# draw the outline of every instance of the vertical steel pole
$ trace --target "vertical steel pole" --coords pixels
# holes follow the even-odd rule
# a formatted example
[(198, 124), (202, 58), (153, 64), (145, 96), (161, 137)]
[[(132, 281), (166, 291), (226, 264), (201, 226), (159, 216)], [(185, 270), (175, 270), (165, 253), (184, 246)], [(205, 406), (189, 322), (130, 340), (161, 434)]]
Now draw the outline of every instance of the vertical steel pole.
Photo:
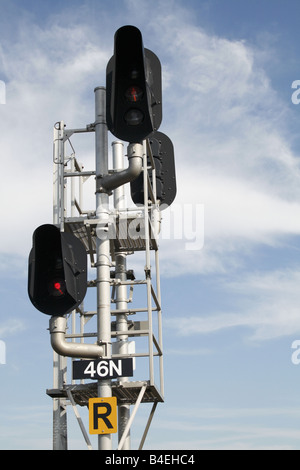
[[(104, 87), (97, 87), (95, 90), (95, 135), (96, 165), (96, 217), (98, 221), (97, 228), (97, 258), (96, 262), (97, 270), (97, 327), (98, 343), (104, 345), (106, 349), (106, 358), (111, 358), (111, 334), (110, 301), (110, 243), (108, 231), (109, 215), (109, 195), (105, 192), (100, 192), (99, 181), (99, 177), (108, 174), (108, 156), (107, 129), (105, 112), (106, 108), (106, 91)], [(98, 380), (98, 397), (112, 397), (111, 380)], [(111, 434), (98, 435), (98, 450), (112, 450), (112, 444)]]
[[(53, 180), (53, 223), (61, 228), (62, 228), (64, 221), (63, 217), (64, 211), (63, 169), (64, 161), (64, 145), (63, 140), (64, 126), (64, 122), (60, 121), (54, 128)], [(53, 398), (53, 450), (67, 450), (67, 416), (65, 399), (61, 399)], [(66, 371), (66, 359), (53, 351), (53, 386), (57, 389), (62, 389)]]
[[(119, 441), (121, 440), (124, 431), (128, 423), (130, 416), (130, 404), (120, 404), (118, 407), (118, 431)], [(126, 273), (127, 269), (126, 260), (126, 253), (117, 253), (115, 257), (116, 266), (115, 271), (115, 280), (119, 279), (121, 281), (126, 281), (127, 277)], [(123, 143), (116, 141), (112, 143), (113, 155), (113, 166), (114, 170), (124, 170)], [(116, 309), (125, 310), (127, 309), (127, 286), (121, 284), (116, 286)], [(126, 209), (125, 198), (124, 184), (114, 190), (114, 206), (116, 210)], [(126, 355), (128, 352), (128, 335), (124, 334), (117, 337), (118, 353)], [(116, 330), (120, 332), (128, 330), (127, 319), (127, 314), (118, 314), (116, 321)], [(122, 450), (128, 450), (131, 448), (130, 431), (129, 431), (123, 444)], [(120, 384), (128, 381), (128, 377), (123, 377), (118, 380)]]
[(143, 185), (144, 189), (144, 213), (145, 235), (145, 253), (146, 257), (145, 274), (146, 279), (147, 283), (147, 300), (148, 322), (148, 327), (149, 331), (148, 336), (149, 358), (149, 366), (150, 384), (154, 386), (154, 372), (153, 349), (153, 333), (152, 310), (152, 300), (151, 283), (152, 285), (151, 276), (150, 247), (149, 219), (148, 198), (148, 180), (147, 157), (147, 144), (146, 140), (143, 141), (144, 153), (143, 167), (144, 177)]

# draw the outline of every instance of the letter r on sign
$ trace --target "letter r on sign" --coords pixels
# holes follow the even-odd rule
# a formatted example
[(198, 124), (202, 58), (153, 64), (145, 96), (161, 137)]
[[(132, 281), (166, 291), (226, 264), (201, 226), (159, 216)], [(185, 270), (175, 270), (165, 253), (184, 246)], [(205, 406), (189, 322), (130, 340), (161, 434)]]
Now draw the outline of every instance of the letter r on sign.
[(117, 432), (117, 401), (116, 397), (106, 397), (104, 398), (93, 398), (89, 400), (89, 430), (90, 434), (108, 434)]
[[(108, 403), (95, 403), (93, 404), (94, 408), (94, 429), (98, 429), (99, 427), (99, 420), (102, 419), (107, 427), (107, 428), (112, 429), (113, 427), (111, 423), (108, 418), (111, 414), (111, 405)], [(105, 408), (105, 410), (100, 412), (100, 407), (101, 409)]]

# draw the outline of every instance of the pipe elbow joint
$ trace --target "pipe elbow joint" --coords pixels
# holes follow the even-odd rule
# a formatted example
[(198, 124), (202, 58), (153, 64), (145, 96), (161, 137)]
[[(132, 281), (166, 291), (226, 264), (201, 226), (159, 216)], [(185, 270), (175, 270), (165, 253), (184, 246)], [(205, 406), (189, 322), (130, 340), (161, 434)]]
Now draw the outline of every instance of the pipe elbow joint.
[(67, 342), (65, 338), (66, 331), (67, 321), (65, 317), (56, 316), (52, 316), (49, 323), (49, 326), (51, 338), (51, 345), (54, 351), (58, 354), (62, 356), (80, 358), (98, 358), (104, 356), (104, 347), (99, 345), (94, 344), (78, 343)]
[(140, 174), (143, 168), (143, 145), (136, 143), (132, 143), (128, 145), (128, 167), (124, 170), (118, 171), (112, 174), (99, 177), (99, 184), (97, 192), (104, 192), (111, 193), (111, 191), (123, 185), (136, 179)]
[(143, 145), (139, 144), (129, 144), (128, 149), (128, 153), (129, 165), (127, 171), (128, 171), (128, 175), (131, 179), (128, 181), (132, 181), (137, 178), (140, 174), (142, 170), (143, 166)]

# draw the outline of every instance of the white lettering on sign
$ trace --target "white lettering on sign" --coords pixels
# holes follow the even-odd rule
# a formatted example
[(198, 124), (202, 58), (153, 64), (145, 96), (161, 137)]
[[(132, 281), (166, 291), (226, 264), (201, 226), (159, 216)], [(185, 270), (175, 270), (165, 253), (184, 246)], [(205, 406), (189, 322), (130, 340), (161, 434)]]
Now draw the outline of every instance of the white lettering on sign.
[(89, 362), (89, 363), (85, 369), (84, 372), (85, 375), (89, 375), (90, 378), (94, 378), (96, 374), (101, 377), (112, 376), (114, 375), (114, 371), (118, 376), (122, 376), (122, 363), (121, 359), (119, 359), (116, 364), (112, 361), (101, 360), (97, 365), (95, 368), (95, 362), (93, 361)]
[(81, 360), (73, 362), (73, 380), (82, 379), (90, 379), (103, 380), (109, 378), (128, 377), (133, 376), (133, 358), (125, 358), (119, 359), (115, 358), (109, 359), (102, 358), (97, 360)]

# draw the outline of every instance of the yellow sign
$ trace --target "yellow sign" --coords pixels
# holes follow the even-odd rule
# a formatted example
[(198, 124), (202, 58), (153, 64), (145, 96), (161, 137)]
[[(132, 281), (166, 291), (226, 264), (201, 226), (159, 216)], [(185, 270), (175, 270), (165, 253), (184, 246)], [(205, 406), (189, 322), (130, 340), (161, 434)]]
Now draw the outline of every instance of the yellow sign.
[(89, 399), (89, 434), (109, 434), (117, 432), (117, 397), (106, 397), (104, 398), (93, 398)]

